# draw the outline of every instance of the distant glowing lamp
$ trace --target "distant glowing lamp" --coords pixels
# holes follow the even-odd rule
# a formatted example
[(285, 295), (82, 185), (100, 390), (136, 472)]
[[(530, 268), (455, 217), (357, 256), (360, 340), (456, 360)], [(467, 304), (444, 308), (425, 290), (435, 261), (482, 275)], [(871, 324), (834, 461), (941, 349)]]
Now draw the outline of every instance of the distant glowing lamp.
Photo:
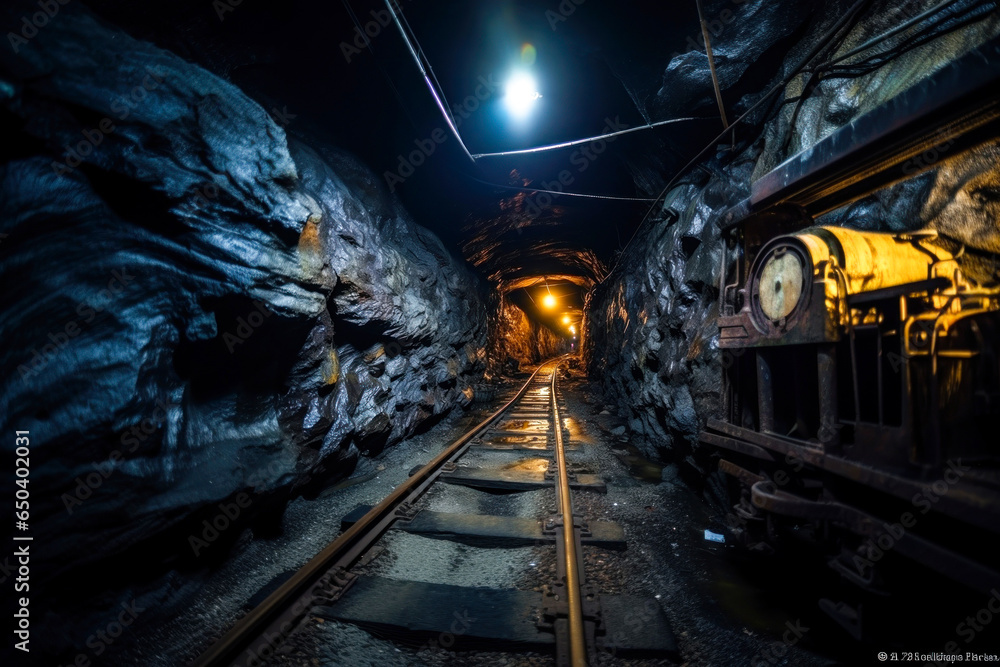
[(523, 117), (527, 115), (537, 99), (543, 97), (537, 90), (536, 82), (532, 76), (524, 72), (519, 72), (514, 74), (506, 84), (504, 101), (510, 113), (516, 117)]
[(557, 304), (557, 300), (555, 296), (550, 293), (544, 296), (542, 302), (545, 307), (550, 309), (554, 308)]
[(569, 328), (570, 333), (574, 335), (577, 333), (576, 327), (573, 325), (572, 324)]
[(570, 324), (571, 320), (569, 316), (568, 315), (564, 315), (562, 319), (562, 323), (566, 324)]

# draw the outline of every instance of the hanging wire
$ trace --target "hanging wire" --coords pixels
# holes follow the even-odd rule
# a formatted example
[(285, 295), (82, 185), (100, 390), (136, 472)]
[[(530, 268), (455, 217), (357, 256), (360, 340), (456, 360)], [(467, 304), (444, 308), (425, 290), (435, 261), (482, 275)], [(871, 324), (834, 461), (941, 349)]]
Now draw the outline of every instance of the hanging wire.
[(787, 86), (793, 78), (802, 72), (811, 60), (817, 56), (840, 31), (870, 0), (858, 0), (827, 32), (819, 42), (784, 79), (771, 88), (732, 123), (729, 128), (725, 129), (714, 138), (671, 178), (648, 209), (610, 270), (600, 282), (605, 282), (612, 276), (620, 265), (621, 260), (648, 219), (659, 201), (672, 189), (681, 176), (697, 162), (704, 154), (715, 146), (731, 131), (735, 132), (735, 126), (741, 123), (765, 101), (769, 100), (773, 94)]
[[(476, 164), (476, 157), (485, 157), (492, 154), (472, 155), (464, 143), (451, 113), (447, 106), (443, 91), (439, 92), (440, 84), (429, 63), (424, 64), (427, 59), (415, 35), (404, 17), (396, 11), (393, 0), (385, 0), (386, 5), (408, 49), (449, 128), (459, 143), (463, 151), (473, 164)], [(563, 192), (538, 188), (521, 188), (485, 181), (465, 174), (476, 181), (493, 187), (526, 191), (534, 191), (567, 196), (606, 200), (651, 202), (655, 200), (644, 198), (632, 198), (569, 192)], [(675, 119), (620, 131), (622, 134), (687, 120), (700, 120), (698, 119)], [(617, 132), (606, 135), (569, 142), (566, 145), (575, 145), (590, 142), (617, 135)], [(518, 152), (534, 152), (533, 148)]]
[(465, 154), (471, 162), (475, 162), (460, 135), (450, 113), (438, 92), (427, 71), (415, 46), (416, 38), (409, 35), (404, 27), (394, 6), (393, 0), (385, 0), (386, 5), (409, 51), (437, 105), (442, 113), (449, 128)]
[(649, 198), (630, 197), (562, 191), (541, 188), (511, 185), (491, 182), (468, 175), (466, 177), (481, 184), (497, 188), (526, 192), (542, 192), (557, 195), (572, 197), (614, 201), (643, 202), (647, 203), (657, 201), (657, 199)]
[(945, 0), (890, 30), (883, 33), (848, 51), (818, 65), (812, 69), (819, 70), (825, 69), (840, 62), (880, 44), (884, 43), (888, 39), (904, 31), (928, 17), (939, 12), (960, 1), (961, 0)]
[(907, 52), (971, 24), (987, 18), (997, 11), (997, 2), (990, 2), (958, 8), (947, 16), (924, 29), (910, 35), (894, 47), (874, 54), (866, 60), (848, 64), (832, 64), (816, 71), (823, 74), (824, 78), (853, 78), (869, 73)]
[[(793, 71), (781, 82), (766, 92), (763, 97), (733, 122), (731, 127), (740, 123), (763, 102), (780, 89), (785, 87), (798, 74), (805, 71), (815, 72), (832, 69), (838, 63), (865, 50), (869, 49), (902, 32), (929, 16), (946, 9), (961, 0), (945, 0), (898, 26), (870, 40), (846, 53), (807, 69), (807, 63), (821, 53), (847, 23), (847, 19), (852, 19), (869, 0), (859, 0), (828, 32), (818, 47), (813, 49)], [(671, 189), (679, 178), (684, 173), (712, 147), (725, 137), (727, 130), (718, 135), (680, 170), (671, 179), (655, 200), (659, 201)], [(647, 211), (613, 266), (601, 282), (608, 279), (616, 271), (625, 252), (634, 240), (655, 208), (655, 203)], [(967, 11), (972, 11), (985, 8), (988, 4), (976, 4)], [(889, 51), (882, 54), (887, 56), (886, 60), (877, 65), (880, 66), (889, 60), (893, 53)], [(980, 18), (980, 16), (961, 24), (961, 26)], [(996, 2), (987, 3), (996, 9)], [(945, 23), (950, 19), (945, 19), (941, 23)]]
[(608, 139), (635, 132), (657, 128), (667, 125), (690, 121), (714, 121), (714, 118), (696, 117), (686, 117), (655, 122), (644, 125), (586, 138), (537, 147), (507, 151), (488, 153), (480, 153), (471, 155), (475, 159), (490, 157), (497, 157), (529, 154), (571, 147)]
[[(447, 116), (456, 127), (457, 133), (457, 122), (452, 114), (450, 104), (448, 104), (443, 87), (440, 83), (429, 60), (416, 37), (415, 33), (409, 24), (404, 13), (399, 11), (399, 19), (403, 24), (411, 36), (419, 54), (423, 59), (431, 76), (445, 103), (445, 109)], [(386, 0), (392, 2), (395, 0)]]
[(372, 40), (368, 37), (363, 28), (361, 23), (348, 0), (342, 0), (342, 3), (359, 33), (363, 36), (366, 45), (382, 75), (385, 79), (410, 123), (415, 129), (417, 125), (410, 113), (408, 108), (404, 102), (402, 97), (388, 73), (383, 66), (381, 61), (375, 53), (372, 44)]

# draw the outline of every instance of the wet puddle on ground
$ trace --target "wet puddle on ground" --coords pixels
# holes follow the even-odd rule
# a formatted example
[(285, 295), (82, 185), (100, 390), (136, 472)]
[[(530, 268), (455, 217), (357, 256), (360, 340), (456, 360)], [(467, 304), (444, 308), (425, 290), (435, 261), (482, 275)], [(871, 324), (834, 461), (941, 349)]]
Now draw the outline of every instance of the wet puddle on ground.
[(527, 458), (522, 459), (502, 465), (500, 469), (506, 471), (531, 472), (545, 472), (549, 466), (549, 460), (541, 458)]
[(630, 475), (634, 478), (643, 481), (657, 483), (661, 482), (662, 465), (654, 463), (645, 458), (637, 447), (628, 443), (616, 443), (611, 450), (627, 467)]
[[(694, 578), (702, 592), (703, 607), (707, 614), (723, 614), (751, 631), (779, 638), (787, 628), (787, 623), (814, 617), (815, 600), (797, 600), (801, 596), (808, 596), (806, 582), (793, 583), (797, 573), (789, 571), (777, 561), (756, 558), (729, 542), (729, 537), (706, 505), (690, 494), (684, 494), (683, 501), (688, 518), (685, 522), (689, 526), (686, 537), (690, 540), (687, 551), (688, 569), (698, 575)], [(724, 535), (727, 542), (719, 543), (706, 539), (705, 530)]]
[(496, 430), (509, 431), (520, 431), (539, 432), (546, 433), (549, 429), (549, 421), (546, 419), (531, 419), (527, 420), (511, 420), (503, 422), (496, 427)]
[[(688, 556), (691, 571), (702, 573), (697, 578), (705, 596), (707, 606), (736, 620), (751, 630), (771, 634), (780, 634), (785, 628), (785, 622), (796, 620), (782, 606), (782, 602), (774, 592), (774, 577), (781, 578), (781, 572), (766, 573), (760, 566), (752, 567), (738, 557), (734, 546), (705, 539), (704, 533), (706, 529), (718, 534), (724, 533), (724, 529), (711, 516), (707, 508), (691, 496), (686, 502), (690, 528)], [(647, 459), (638, 448), (629, 443), (615, 443), (611, 451), (627, 466), (630, 476), (637, 480), (660, 484), (663, 466)]]
[(510, 436), (496, 436), (489, 439), (489, 442), (500, 445), (505, 444), (516, 445), (532, 446), (543, 449), (546, 448), (547, 439), (543, 437), (528, 435), (512, 435)]

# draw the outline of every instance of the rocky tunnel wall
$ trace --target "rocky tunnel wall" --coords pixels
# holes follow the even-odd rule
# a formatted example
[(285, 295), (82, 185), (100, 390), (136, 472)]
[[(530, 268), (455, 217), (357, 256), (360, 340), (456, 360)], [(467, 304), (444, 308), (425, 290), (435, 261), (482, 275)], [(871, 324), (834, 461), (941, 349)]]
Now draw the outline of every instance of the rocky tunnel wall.
[[(882, 44), (879, 50), (893, 54), (836, 76), (793, 78), (774, 103), (763, 106), (736, 129), (736, 143), (723, 145), (698, 168), (688, 171), (668, 192), (652, 223), (642, 228), (609, 278), (592, 290), (588, 301), (584, 355), (590, 375), (601, 383), (609, 402), (617, 402), (639, 444), (654, 458), (694, 462), (699, 430), (719, 409), (722, 370), (715, 326), (723, 246), (715, 222), (722, 211), (748, 197), (751, 183), (784, 161), (1000, 32), (1000, 19), (966, 2), (952, 7), (953, 16), (924, 39), (905, 33)], [(980, 273), (995, 283), (1000, 240), (997, 223), (1000, 206), (1000, 143), (994, 141), (962, 155), (951, 155), (946, 144), (917, 158), (912, 171), (929, 170), (827, 215), (817, 222), (868, 230), (897, 231), (931, 228), (961, 243), (991, 266)], [(720, 85), (732, 119), (749, 109), (765, 91), (782, 81), (853, 3), (762, 2), (706, 2), (708, 17), (726, 16), (712, 42), (719, 68)], [(717, 114), (705, 52), (693, 50), (675, 55), (665, 67), (662, 85), (652, 105), (664, 116)], [(845, 53), (929, 8), (934, 2), (872, 3), (829, 56)], [(637, 183), (655, 181), (649, 172), (634, 167)]]
[[(40, 585), (88, 567), (88, 580), (99, 580), (97, 565), (126, 561), (131, 571), (192, 556), (158, 544), (184, 544), (183, 536), (220, 503), (249, 497), (240, 522), (271, 522), (291, 497), (312, 493), (349, 473), (360, 456), (373, 455), (472, 398), (471, 386), (485, 371), (486, 315), (482, 284), (431, 233), (415, 224), (376, 176), (349, 155), (292, 138), (276, 119), (232, 85), (168, 52), (134, 38), (68, 4), (43, 30), (17, 49), (0, 48), (0, 117), (14, 139), (0, 150), (0, 251), (2, 255), (0, 412), (6, 429), (30, 431), (32, 464), (32, 514)], [(31, 3), (10, 3), (2, 10), (7, 26), (38, 8)]]
[(533, 320), (505, 294), (496, 292), (491, 299), (488, 342), (487, 346), (488, 376), (494, 376), (513, 373), (523, 366), (532, 365), (570, 351), (569, 345), (566, 339), (555, 334), (547, 327)]

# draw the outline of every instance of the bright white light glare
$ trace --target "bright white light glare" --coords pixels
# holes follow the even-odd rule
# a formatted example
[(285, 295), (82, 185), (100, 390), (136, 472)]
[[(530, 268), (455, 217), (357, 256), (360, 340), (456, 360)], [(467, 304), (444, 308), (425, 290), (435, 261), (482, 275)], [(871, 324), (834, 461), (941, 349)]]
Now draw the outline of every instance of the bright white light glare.
[(525, 72), (520, 72), (513, 75), (506, 85), (504, 101), (509, 111), (516, 116), (523, 116), (528, 113), (536, 100), (543, 96), (538, 92), (535, 79)]

